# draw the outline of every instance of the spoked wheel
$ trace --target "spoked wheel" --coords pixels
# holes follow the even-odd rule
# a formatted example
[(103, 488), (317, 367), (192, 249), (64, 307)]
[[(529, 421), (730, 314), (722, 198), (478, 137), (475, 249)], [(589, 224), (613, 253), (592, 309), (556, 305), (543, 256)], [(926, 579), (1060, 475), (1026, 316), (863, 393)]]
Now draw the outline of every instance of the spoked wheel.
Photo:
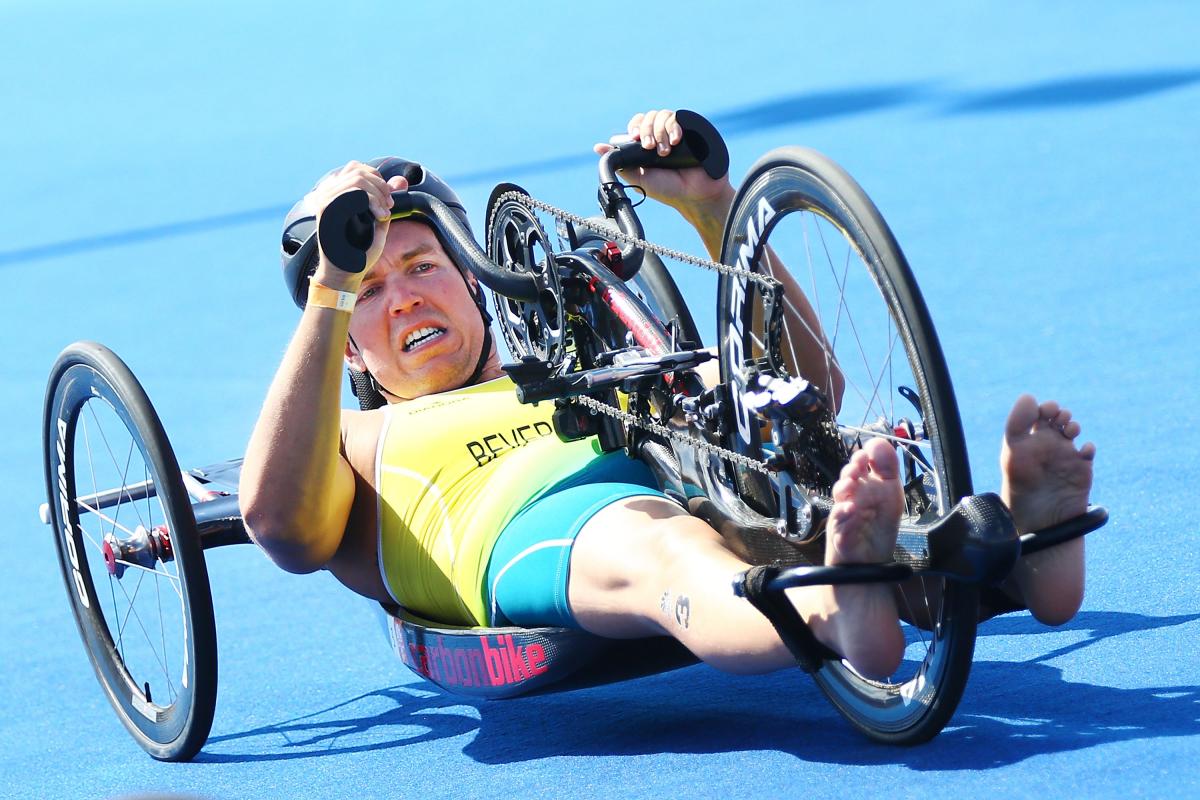
[[(754, 166), (740, 190), (726, 227), (722, 261), (782, 280), (783, 296), (777, 321), (782, 346), (773, 356), (765, 289), (747, 278), (723, 274), (718, 297), (721, 377), (736, 389), (729, 407), (727, 447), (758, 460), (771, 455), (757, 421), (740, 397), (748, 388), (746, 364), (756, 360), (758, 369), (782, 377), (803, 377), (822, 389), (836, 409), (836, 429), (826, 426), (833, 440), (826, 453), (847, 452), (869, 437), (884, 437), (899, 447), (907, 496), (896, 559), (919, 565), (924, 555), (922, 530), (944, 515), (971, 489), (969, 466), (955, 397), (934, 328), (906, 260), (877, 209), (853, 179), (825, 157), (804, 148), (784, 148), (768, 154)], [(979, 593), (973, 586), (938, 578), (916, 578), (896, 590), (908, 646), (900, 669), (887, 680), (866, 680), (843, 663), (829, 660), (814, 678), (841, 713), (872, 739), (894, 743), (917, 743), (936, 735), (952, 715), (965, 685), (974, 648)], [(783, 481), (731, 463), (729, 474), (746, 503), (763, 515), (778, 514)], [(828, 494), (829, 475), (792, 476), (816, 495)], [(837, 462), (822, 467), (836, 476)]]
[(502, 195), (512, 192), (524, 195), (524, 191), (512, 184), (500, 184), (491, 194), (487, 224), (487, 255), (492, 261), (511, 271), (533, 275), (538, 284), (539, 290), (537, 301), (524, 302), (492, 292), (500, 327), (510, 351), (518, 359), (531, 356), (556, 365), (562, 362), (565, 351), (564, 313), (560, 301), (561, 293), (552, 250), (545, 232), (535, 212), (518, 198), (496, 202)]
[(44, 447), (49, 508), (62, 573), (79, 630), (100, 683), (124, 725), (143, 749), (156, 759), (179, 761), (191, 759), (205, 742), (214, 716), (217, 682), (216, 637), (208, 577), (191, 506), (177, 463), (159, 420), (140, 384), (115, 354), (97, 343), (74, 343), (61, 354), (52, 371), (47, 390), (44, 421)]

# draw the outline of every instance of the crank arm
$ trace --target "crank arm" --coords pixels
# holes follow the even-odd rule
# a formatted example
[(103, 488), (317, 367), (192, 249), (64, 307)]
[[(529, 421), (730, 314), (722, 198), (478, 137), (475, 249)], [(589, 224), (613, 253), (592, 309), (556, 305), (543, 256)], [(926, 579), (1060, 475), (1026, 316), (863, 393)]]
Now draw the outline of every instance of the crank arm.
[(569, 397), (597, 391), (619, 388), (627, 381), (653, 377), (693, 367), (712, 358), (712, 354), (702, 350), (669, 353), (657, 356), (641, 357), (619, 364), (556, 376), (526, 384), (517, 383), (518, 398), (522, 404)]

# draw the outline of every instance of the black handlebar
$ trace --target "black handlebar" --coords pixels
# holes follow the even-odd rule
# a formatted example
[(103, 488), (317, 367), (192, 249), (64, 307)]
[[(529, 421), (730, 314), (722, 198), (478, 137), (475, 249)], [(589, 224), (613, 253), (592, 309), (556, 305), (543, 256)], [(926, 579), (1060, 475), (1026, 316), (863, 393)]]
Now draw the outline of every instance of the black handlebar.
[[(636, 239), (644, 239), (643, 228), (616, 174), (616, 170), (640, 167), (671, 169), (702, 167), (709, 176), (715, 180), (727, 175), (729, 162), (727, 147), (715, 127), (705, 118), (693, 111), (682, 109), (676, 112), (676, 120), (684, 130), (681, 140), (667, 156), (659, 156), (656, 149), (644, 149), (639, 140), (623, 143), (601, 157), (599, 165), (601, 207), (607, 216), (615, 220), (622, 233)], [(629, 243), (621, 248), (621, 278), (630, 280), (642, 265), (643, 251)]]
[[(528, 302), (538, 299), (534, 277), (501, 269), (489, 259), (454, 213), (436, 197), (419, 191), (392, 192), (393, 205), (390, 216), (392, 220), (417, 217), (430, 221), (440, 242), (457, 265), (470, 271), (486, 286), (508, 297)], [(361, 272), (366, 266), (366, 252), (373, 240), (375, 220), (370, 210), (368, 196), (363, 189), (348, 191), (334, 198), (322, 213), (318, 234), (321, 248), (335, 266), (349, 272)]]
[[(667, 156), (659, 156), (656, 149), (645, 149), (636, 141), (623, 144), (600, 158), (601, 202), (607, 216), (615, 219), (622, 232), (637, 239), (644, 238), (643, 229), (616, 174), (616, 170), (638, 167), (681, 169), (699, 166), (715, 180), (728, 172), (728, 151), (716, 128), (698, 113), (679, 109), (675, 118), (683, 129), (683, 137)], [(458, 218), (436, 197), (418, 191), (394, 192), (391, 220), (414, 216), (429, 220), (455, 263), (467, 269), (489, 288), (513, 299), (530, 302), (537, 299), (536, 283), (532, 275), (510, 272), (491, 262)], [(366, 252), (373, 242), (375, 221), (371, 212), (367, 193), (359, 188), (336, 196), (322, 212), (318, 232), (320, 246), (326, 257), (339, 268), (349, 272), (362, 272), (366, 266)], [(643, 252), (630, 244), (622, 249), (621, 278), (628, 280), (634, 276), (641, 264)]]
[[(682, 109), (676, 112), (676, 120), (683, 130), (681, 141), (673, 147), (667, 156), (659, 156), (656, 148), (644, 149), (639, 141), (632, 141), (619, 145), (608, 156), (607, 166), (612, 170), (640, 167), (671, 169), (682, 169), (699, 166), (713, 179), (719, 179), (727, 174), (729, 163), (728, 150), (718, 131), (707, 119), (693, 111)], [(601, 176), (604, 181), (615, 180), (615, 176)]]
[(373, 242), (375, 219), (370, 210), (368, 194), (362, 189), (345, 192), (337, 196), (330, 202), (322, 213), (318, 228), (319, 243), (322, 251), (329, 260), (339, 268), (352, 273), (362, 272), (366, 266), (366, 252)]

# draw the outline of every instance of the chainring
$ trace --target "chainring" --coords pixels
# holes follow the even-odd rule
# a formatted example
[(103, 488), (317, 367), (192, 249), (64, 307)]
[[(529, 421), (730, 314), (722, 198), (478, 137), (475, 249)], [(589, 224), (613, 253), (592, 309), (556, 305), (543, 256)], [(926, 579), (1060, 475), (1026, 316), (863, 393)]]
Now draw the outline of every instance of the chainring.
[(487, 229), (487, 256), (494, 262), (510, 272), (533, 275), (538, 289), (537, 300), (530, 302), (521, 301), (492, 292), (499, 325), (512, 355), (518, 360), (532, 357), (556, 367), (563, 362), (566, 350), (566, 332), (560, 282), (550, 242), (535, 212), (516, 193), (528, 197), (527, 193), (511, 184), (501, 184), (492, 192), (493, 198), (507, 193), (508, 197), (498, 203), (490, 202)]

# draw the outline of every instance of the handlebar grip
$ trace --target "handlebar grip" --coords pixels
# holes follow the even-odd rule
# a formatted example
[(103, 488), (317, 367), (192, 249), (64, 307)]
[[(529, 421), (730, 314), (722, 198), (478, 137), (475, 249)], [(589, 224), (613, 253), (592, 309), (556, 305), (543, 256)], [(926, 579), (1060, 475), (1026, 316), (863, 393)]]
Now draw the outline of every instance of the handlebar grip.
[(336, 196), (326, 207), (321, 216), (318, 232), (320, 246), (326, 257), (339, 268), (347, 272), (355, 273), (362, 272), (366, 266), (366, 252), (373, 242), (375, 220), (370, 210), (368, 194), (363, 190), (357, 189)]
[[(472, 273), (486, 286), (510, 298), (530, 302), (538, 298), (538, 288), (534, 276), (508, 271), (491, 262), (473, 239), (470, 232), (438, 198), (421, 192), (392, 192), (393, 205), (389, 215), (392, 220), (413, 217), (429, 221), (447, 254), (455, 265)], [(340, 269), (350, 272), (362, 272), (366, 266), (366, 252), (373, 242), (375, 221), (370, 211), (368, 196), (364, 190), (356, 189), (335, 197), (323, 211), (318, 230), (320, 245), (326, 256)]]
[[(322, 214), (318, 232), (320, 245), (327, 258), (344, 271), (355, 273), (363, 271), (366, 265), (366, 252), (373, 242), (375, 219), (370, 210), (368, 194), (363, 190), (355, 189), (339, 195), (331, 201)], [(413, 196), (407, 191), (398, 191), (391, 194), (393, 202), (390, 218), (394, 219), (409, 216), (414, 212)]]
[(698, 113), (682, 109), (676, 112), (676, 120), (683, 129), (682, 139), (667, 156), (659, 156), (656, 149), (644, 149), (638, 140), (619, 145), (609, 164), (615, 169), (642, 167), (673, 169), (681, 169), (698, 166), (702, 167), (711, 179), (718, 179), (727, 174), (729, 163), (728, 150), (721, 136), (712, 123)]

